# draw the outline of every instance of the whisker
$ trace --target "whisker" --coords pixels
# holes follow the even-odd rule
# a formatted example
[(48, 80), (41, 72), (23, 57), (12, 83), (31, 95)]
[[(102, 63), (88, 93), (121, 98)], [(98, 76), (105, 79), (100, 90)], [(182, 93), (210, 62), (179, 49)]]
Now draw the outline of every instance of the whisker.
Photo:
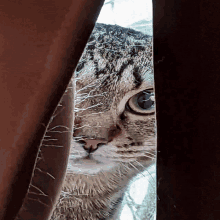
[(145, 157), (150, 159), (155, 160), (156, 159), (155, 155), (154, 157), (146, 155), (144, 155)]
[[(139, 172), (140, 172), (140, 170), (130, 162), (129, 163), (130, 165)], [(143, 173), (142, 175), (144, 176)]]
[(45, 174), (49, 176), (53, 179), (55, 180), (55, 177), (51, 174), (47, 172), (40, 169), (41, 168), (36, 167), (35, 170), (39, 170), (38, 171)]
[[(145, 172), (146, 170), (152, 180), (155, 182), (156, 182), (156, 179), (154, 179), (150, 172), (149, 173), (148, 168), (145, 168)], [(144, 168), (144, 167), (140, 162), (136, 161), (135, 162)]]
[(126, 163), (121, 162), (121, 163), (127, 170), (131, 170), (131, 168), (129, 168), (129, 167), (124, 164)]

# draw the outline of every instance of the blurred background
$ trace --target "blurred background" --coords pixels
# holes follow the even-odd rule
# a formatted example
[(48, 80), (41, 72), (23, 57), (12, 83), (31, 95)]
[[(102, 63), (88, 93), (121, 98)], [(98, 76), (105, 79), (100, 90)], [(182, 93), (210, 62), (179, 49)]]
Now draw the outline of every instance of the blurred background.
[(150, 0), (106, 0), (100, 14), (97, 22), (100, 23), (112, 24), (116, 24), (123, 27), (128, 27), (152, 36), (153, 35), (152, 26), (152, 1)]

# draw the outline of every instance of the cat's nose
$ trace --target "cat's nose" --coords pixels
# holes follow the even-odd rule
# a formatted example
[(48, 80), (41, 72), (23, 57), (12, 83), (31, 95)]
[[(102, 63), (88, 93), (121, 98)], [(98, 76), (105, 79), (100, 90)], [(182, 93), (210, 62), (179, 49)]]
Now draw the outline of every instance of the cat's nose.
[(104, 140), (94, 139), (86, 139), (85, 141), (85, 145), (84, 143), (83, 148), (89, 153), (91, 153), (97, 150), (99, 146), (104, 145), (102, 144), (106, 144), (102, 141)]

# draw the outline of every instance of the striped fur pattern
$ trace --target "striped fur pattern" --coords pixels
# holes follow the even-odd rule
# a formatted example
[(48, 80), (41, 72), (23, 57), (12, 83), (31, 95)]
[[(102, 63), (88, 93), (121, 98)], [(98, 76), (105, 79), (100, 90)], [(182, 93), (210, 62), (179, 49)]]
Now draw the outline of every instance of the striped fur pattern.
[[(154, 104), (148, 108), (144, 109), (136, 108), (137, 104), (137, 95), (143, 96), (143, 93), (150, 94), (150, 99), (154, 101), (153, 92), (154, 86), (152, 56), (152, 38), (134, 30), (121, 27), (116, 25), (96, 24), (75, 72), (75, 78), (73, 79), (76, 83), (75, 99), (75, 123), (71, 153), (66, 178), (59, 201), (51, 219), (62, 220), (66, 219), (77, 220), (99, 220), (116, 219), (117, 211), (120, 207), (121, 200), (128, 184), (131, 179), (155, 161), (155, 108)], [(98, 149), (89, 154), (83, 148), (87, 139), (92, 140), (99, 140)]]

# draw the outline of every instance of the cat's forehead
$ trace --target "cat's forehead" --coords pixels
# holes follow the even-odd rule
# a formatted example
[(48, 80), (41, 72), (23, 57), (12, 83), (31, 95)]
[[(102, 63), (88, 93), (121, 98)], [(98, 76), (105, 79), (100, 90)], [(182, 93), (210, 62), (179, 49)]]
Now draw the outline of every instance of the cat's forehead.
[(93, 100), (89, 101), (90, 104), (105, 103), (105, 107), (102, 108), (110, 109), (114, 99), (117, 104), (126, 94), (133, 92), (148, 89), (152, 89), (154, 84), (153, 73), (152, 50), (152, 38), (134, 30), (111, 25), (97, 24), (90, 38), (79, 63), (76, 70), (76, 86), (77, 94), (89, 94)]
[[(152, 63), (150, 60), (148, 63), (140, 62), (136, 59), (124, 60), (126, 59), (122, 58), (117, 60), (114, 62), (115, 68), (113, 69), (106, 64), (104, 59), (100, 59), (100, 65), (103, 65), (102, 73), (96, 74), (102, 68), (91, 60), (86, 64), (84, 68), (78, 76), (77, 81), (77, 90), (83, 90), (88, 92), (92, 89), (103, 90), (108, 91), (112, 93), (116, 93), (120, 92), (125, 93), (132, 90), (147, 89), (152, 89), (154, 86), (154, 79)], [(130, 60), (132, 60), (132, 64), (128, 64)]]
[(77, 79), (77, 91), (87, 92), (94, 91), (104, 91), (114, 93), (115, 93), (116, 96), (119, 92), (124, 94), (128, 92), (133, 90), (136, 91), (148, 89), (153, 89), (154, 87), (154, 80), (153, 71), (151, 70), (147, 70), (144, 72), (137, 72), (135, 75), (133, 72), (133, 66), (128, 66), (123, 72), (120, 76), (116, 73), (107, 74), (107, 73), (99, 75), (99, 77), (96, 77), (95, 72), (95, 68), (91, 66), (87, 66), (87, 68), (85, 68), (85, 73), (81, 75), (81, 77)]

